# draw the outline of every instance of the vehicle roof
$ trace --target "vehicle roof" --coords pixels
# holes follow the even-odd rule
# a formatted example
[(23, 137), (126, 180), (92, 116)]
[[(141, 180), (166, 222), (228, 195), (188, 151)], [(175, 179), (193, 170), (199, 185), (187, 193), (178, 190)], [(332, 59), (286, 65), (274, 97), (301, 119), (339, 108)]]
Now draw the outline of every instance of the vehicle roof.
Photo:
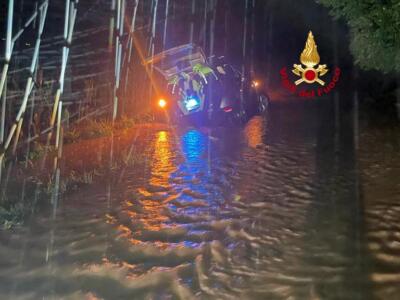
[(201, 48), (192, 44), (186, 44), (166, 50), (146, 59), (145, 64), (153, 64), (154, 68), (158, 70), (162, 75), (168, 79), (182, 72), (191, 72), (193, 67), (197, 64), (203, 64), (207, 65), (207, 61), (203, 52)]

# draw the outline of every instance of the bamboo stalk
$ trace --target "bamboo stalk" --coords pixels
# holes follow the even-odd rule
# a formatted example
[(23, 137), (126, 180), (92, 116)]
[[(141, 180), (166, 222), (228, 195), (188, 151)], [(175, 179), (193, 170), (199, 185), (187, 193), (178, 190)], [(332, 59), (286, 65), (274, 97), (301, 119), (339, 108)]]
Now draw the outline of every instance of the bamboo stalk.
[(65, 13), (64, 18), (65, 22), (64, 23), (64, 28), (63, 39), (66, 40), (67, 38), (68, 30), (69, 22), (68, 24), (70, 9), (70, 0), (66, 0), (65, 3)]
[[(8, 148), (15, 133), (17, 134), (16, 138), (16, 142), (18, 142), (23, 119), (30, 93), (31, 93), (34, 86), (33, 79), (33, 75), (37, 67), (38, 55), (41, 41), (41, 37), (43, 30), (48, 4), (47, 6), (48, 1), (45, 1), (40, 7), (40, 24), (37, 36), (35, 47), (32, 58), (30, 68), (30, 74), (27, 80), (25, 88), (24, 96), (19, 110), (16, 117), (14, 125), (11, 128), (5, 143), (3, 147), (3, 152), (7, 151)], [(30, 24), (37, 16), (37, 12), (35, 12), (26, 24)], [(15, 42), (16, 38), (14, 37), (11, 47)]]
[[(152, 21), (151, 34), (149, 52), (149, 56), (154, 56), (155, 50), (156, 27), (157, 22), (156, 24), (158, 5), (158, 0), (153, 0), (152, 4), (153, 8)], [(148, 103), (151, 103), (151, 101), (153, 90), (153, 85), (151, 84), (150, 83)], [(150, 78), (152, 78), (153, 70), (153, 63), (151, 63), (150, 66)]]
[(251, 5), (251, 36), (250, 47), (251, 45), (250, 52), (251, 50), (250, 57), (251, 61), (250, 66), (250, 71), (253, 76), (254, 72), (254, 57), (255, 51), (254, 53), (255, 41), (255, 0), (252, 0)]
[(64, 130), (63, 126), (61, 124), (60, 133), (60, 140), (59, 144), (58, 151), (57, 155), (58, 159), (61, 159), (62, 155), (63, 144)]
[(136, 19), (139, 2), (139, 0), (135, 0), (132, 17), (129, 33), (128, 42), (127, 46), (128, 50), (129, 51), (125, 52), (128, 58), (127, 61), (128, 62), (126, 66), (125, 80), (124, 91), (124, 92), (126, 96), (129, 79), (129, 74), (131, 59), (132, 55), (133, 41), (133, 34), (135, 30), (136, 24)]
[(269, 15), (268, 26), (268, 38), (266, 50), (267, 56), (267, 75), (268, 73), (267, 82), (267, 86), (271, 87), (272, 81), (272, 75), (271, 77), (272, 71), (272, 50), (273, 34), (274, 20), (274, 16), (271, 11), (268, 15)]
[[(139, 0), (135, 0), (135, 1), (132, 18), (130, 30), (129, 41), (129, 51), (128, 62), (130, 62), (131, 58), (133, 42), (133, 36), (132, 38), (133, 33), (135, 30), (137, 13), (139, 2)], [(166, 0), (168, 1), (170, 0)]]
[(116, 0), (112, 0), (111, 5), (111, 12), (109, 28), (109, 37), (108, 44), (109, 52), (113, 51), (112, 50), (114, 37), (115, 16)]
[(244, 71), (246, 56), (247, 58), (247, 43), (248, 25), (248, 14), (249, 0), (246, 0), (245, 3), (244, 19), (243, 30), (242, 49), (242, 56), (243, 60), (242, 69)]
[(8, 136), (5, 143), (3, 148), (3, 152), (5, 152), (8, 148), (11, 142), (13, 136), (15, 132), (17, 127), (17, 123), (14, 123), (11, 128)]
[(0, 81), (0, 97), (1, 97), (5, 86), (6, 78), (7, 80), (7, 75), (9, 67), (9, 62), (6, 61), (6, 62), (3, 67), (2, 72), (1, 78)]
[(210, 21), (210, 46), (209, 51), (210, 63), (213, 63), (214, 57), (213, 59), (214, 54), (214, 50), (215, 34), (215, 28), (216, 10), (218, 0), (211, 0), (211, 5), (212, 17)]
[(117, 13), (116, 22), (116, 30), (117, 34), (115, 40), (115, 49), (114, 72), (114, 76), (113, 99), (113, 103), (112, 120), (113, 122), (117, 119), (119, 100), (119, 95), (120, 78), (121, 70), (122, 48), (122, 44), (121, 40), (124, 30), (124, 24), (125, 4), (125, 0), (117, 0), (117, 8), (116, 15)]
[(210, 0), (204, 0), (204, 8), (203, 25), (203, 49), (205, 50), (207, 45), (207, 41), (206, 36), (207, 38), (207, 32), (208, 8), (208, 1)]
[(228, 36), (230, 32), (229, 33), (228, 27), (228, 23), (230, 15), (230, 7), (228, 3), (228, 0), (225, 0), (224, 5), (224, 53), (227, 53), (228, 51)]
[[(168, 26), (169, 8), (169, 0), (166, 0), (165, 15), (164, 27), (163, 38), (163, 50), (164, 50), (166, 46), (167, 30)], [(195, 0), (192, 0), (192, 15), (194, 14), (193, 11), (193, 7), (195, 4)], [(191, 36), (193, 36), (193, 22), (192, 20), (191, 27)]]
[(9, 0), (8, 8), (7, 23), (7, 27), (6, 42), (5, 59), (7, 63), (10, 60), (12, 51), (12, 42), (13, 22), (13, 18), (14, 4), (14, 0)]
[[(34, 124), (34, 111), (35, 105), (36, 95), (35, 91), (33, 91), (32, 96), (32, 104), (30, 108), (29, 124), (28, 131), (28, 138), (26, 139), (30, 140), (32, 136), (32, 130), (31, 128), (32, 124)], [(28, 143), (26, 152), (25, 161), (25, 167), (28, 167), (29, 156), (30, 150), (30, 143)], [(34, 127), (34, 133), (36, 133), (36, 127)], [(34, 126), (36, 125), (33, 125)]]
[(59, 87), (56, 92), (53, 109), (50, 120), (50, 127), (54, 126), (55, 121), (60, 99), (60, 98), (63, 93), (65, 77), (65, 73), (69, 54), (69, 44), (71, 43), (75, 21), (76, 21), (77, 9), (74, 2), (70, 2), (70, 0), (67, 0), (65, 9), (64, 32), (64, 40), (67, 44), (63, 46), (62, 59), (61, 70), (59, 80)]
[(243, 31), (242, 52), (242, 70), (241, 89), (241, 93), (240, 97), (241, 101), (241, 110), (245, 109), (244, 108), (244, 97), (243, 93), (244, 87), (244, 83), (246, 68), (247, 49), (247, 45), (248, 19), (248, 14), (249, 0), (246, 0), (245, 3), (244, 18)]
[[(55, 168), (54, 175), (55, 180), (54, 183), (53, 193), (51, 198), (51, 202), (53, 206), (53, 212), (52, 215), (54, 220), (56, 217), (58, 205), (59, 192), (60, 176), (60, 168), (58, 167), (58, 163), (56, 163), (57, 167)], [(53, 240), (54, 236), (53, 236), (51, 244), (51, 249), (52, 249)], [(50, 251), (50, 252), (51, 253), (53, 251)]]
[[(26, 28), (27, 28), (36, 20), (38, 13), (38, 12), (36, 9), (35, 11), (24, 25), (11, 40), (11, 46), (10, 59), (12, 54), (15, 43), (24, 32)], [(48, 4), (48, 0), (45, 0), (39, 7), (39, 11), (43, 11), (44, 8), (44, 6), (47, 11)]]
[[(7, 90), (7, 80), (6, 78), (5, 83), (4, 92), (1, 99), (1, 108), (0, 123), (1, 121), (0, 128), (0, 144), (3, 144), (4, 140), (5, 130), (5, 118), (6, 108)], [(0, 167), (1, 169), (1, 165)]]
[(57, 126), (56, 137), (56, 141), (55, 145), (56, 149), (58, 149), (60, 144), (60, 134), (61, 126), (62, 108), (62, 101), (59, 101), (57, 117)]
[(3, 108), (6, 104), (6, 97), (2, 97), (3, 91), (5, 88), (5, 84), (7, 79), (7, 75), (12, 52), (12, 40), (13, 24), (14, 0), (9, 0), (8, 4), (7, 25), (6, 41), (5, 54), (5, 63), (3, 67), (0, 82), (0, 98), (2, 99), (1, 130), (1, 143), (3, 143), (4, 135), (5, 114), (3, 114)]
[(15, 137), (12, 151), (13, 155), (15, 155), (18, 143), (21, 130), (21, 129), (23, 122), (23, 118), (21, 118), (18, 122), (16, 132), (16, 139)]
[(59, 101), (61, 93), (61, 90), (59, 89), (57, 89), (55, 97), (55, 100), (53, 106), (53, 111), (51, 116), (50, 125), (52, 127), (53, 127), (55, 123), (56, 113), (58, 106)]

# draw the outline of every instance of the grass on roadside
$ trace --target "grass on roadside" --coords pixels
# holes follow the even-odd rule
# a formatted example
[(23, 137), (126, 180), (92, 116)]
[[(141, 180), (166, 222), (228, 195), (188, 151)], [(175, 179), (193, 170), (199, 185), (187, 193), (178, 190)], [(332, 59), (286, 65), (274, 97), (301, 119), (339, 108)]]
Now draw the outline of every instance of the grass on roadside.
[(16, 204), (8, 206), (7, 205), (3, 206), (0, 206), (0, 226), (4, 229), (9, 229), (13, 227), (17, 226), (21, 224), (25, 215), (26, 210), (23, 204), (21, 203), (16, 203)]
[(54, 145), (44, 145), (38, 142), (35, 142), (30, 150), (27, 158), (29, 159), (27, 160), (35, 160), (43, 156), (43, 154), (47, 152), (50, 153), (55, 151), (56, 149)]
[(102, 119), (97, 120), (93, 119), (89, 119), (81, 122), (77, 124), (73, 125), (65, 132), (64, 137), (64, 143), (72, 143), (84, 139), (88, 139), (104, 137), (111, 136), (114, 130), (123, 130), (128, 129), (138, 124), (150, 123), (154, 122), (154, 116), (150, 113), (146, 113), (138, 116), (133, 117), (129, 117), (125, 115), (120, 118), (113, 124), (110, 120)]

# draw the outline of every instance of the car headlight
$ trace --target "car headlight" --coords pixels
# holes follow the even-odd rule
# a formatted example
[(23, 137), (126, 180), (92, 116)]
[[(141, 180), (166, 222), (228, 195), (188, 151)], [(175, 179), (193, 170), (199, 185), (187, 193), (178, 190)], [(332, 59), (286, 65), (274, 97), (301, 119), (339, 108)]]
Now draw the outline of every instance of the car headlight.
[(167, 101), (165, 99), (161, 98), (160, 100), (159, 98), (158, 105), (160, 108), (165, 108), (167, 104)]

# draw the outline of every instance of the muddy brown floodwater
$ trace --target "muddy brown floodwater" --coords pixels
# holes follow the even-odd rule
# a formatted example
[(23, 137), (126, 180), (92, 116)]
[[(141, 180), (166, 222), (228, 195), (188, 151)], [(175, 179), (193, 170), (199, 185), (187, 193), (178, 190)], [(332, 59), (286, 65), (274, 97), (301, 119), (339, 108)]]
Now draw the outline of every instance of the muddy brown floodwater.
[[(351, 112), (335, 116), (333, 103), (321, 100), (317, 103), (289, 104), (271, 109), (266, 117), (253, 117), (244, 128), (144, 127), (121, 137), (105, 138), (98, 142), (82, 142), (81, 146), (91, 151), (93, 160), (102, 163), (107, 158), (108, 170), (104, 176), (95, 177), (92, 183), (57, 196), (42, 196), (41, 204), (22, 226), (0, 232), (0, 299), (298, 299), (400, 299), (400, 157), (400, 132), (398, 124), (354, 123)], [(144, 160), (138, 163), (112, 164), (121, 153), (144, 156)], [(66, 157), (84, 164), (89, 158), (79, 158), (66, 146)]]

